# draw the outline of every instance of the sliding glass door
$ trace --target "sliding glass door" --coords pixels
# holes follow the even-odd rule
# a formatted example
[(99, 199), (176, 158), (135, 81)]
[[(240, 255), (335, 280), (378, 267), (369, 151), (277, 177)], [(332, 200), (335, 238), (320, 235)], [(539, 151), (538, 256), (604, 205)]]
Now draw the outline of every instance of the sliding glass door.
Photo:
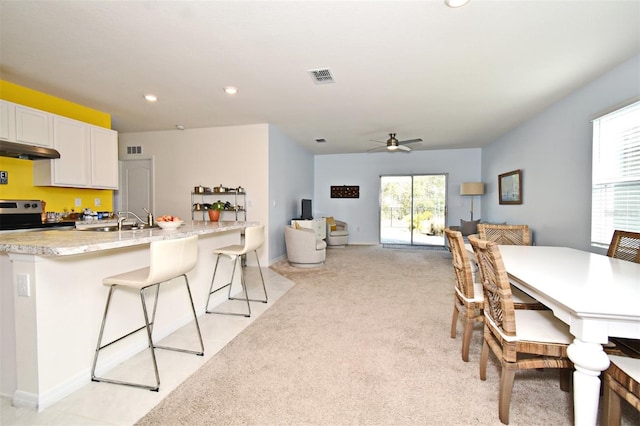
[(423, 245), (444, 246), (444, 233), (446, 210), (446, 186), (447, 175), (434, 175), (380, 176), (380, 243), (390, 245)]

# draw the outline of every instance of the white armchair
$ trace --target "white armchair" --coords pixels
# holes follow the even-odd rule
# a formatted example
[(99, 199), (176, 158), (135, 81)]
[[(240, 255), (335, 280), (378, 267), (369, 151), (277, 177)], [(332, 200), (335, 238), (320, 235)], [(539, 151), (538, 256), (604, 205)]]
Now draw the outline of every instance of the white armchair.
[(326, 236), (327, 246), (331, 248), (336, 247), (343, 247), (348, 244), (349, 234), (348, 225), (346, 222), (334, 219), (333, 217), (325, 217), (326, 225)]
[(324, 263), (326, 256), (326, 242), (320, 239), (316, 239), (316, 235), (313, 229), (299, 227), (298, 229), (291, 226), (285, 226), (285, 241), (288, 260), (292, 266), (301, 267), (310, 267), (319, 266)]

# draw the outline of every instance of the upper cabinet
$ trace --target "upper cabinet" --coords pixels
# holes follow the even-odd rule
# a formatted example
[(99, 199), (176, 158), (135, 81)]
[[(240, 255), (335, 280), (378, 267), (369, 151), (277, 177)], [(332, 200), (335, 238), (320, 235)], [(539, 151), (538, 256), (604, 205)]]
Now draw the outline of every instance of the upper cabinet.
[(53, 186), (104, 189), (118, 189), (118, 133), (112, 130), (9, 102), (0, 100), (0, 138), (13, 142), (49, 147), (58, 150), (61, 158), (52, 160), (38, 160), (33, 162), (33, 185), (38, 186)]
[(53, 142), (52, 135), (53, 115), (46, 112), (5, 101), (0, 100), (0, 138), (13, 142), (15, 142), (46, 147), (51, 147)]
[(0, 101), (0, 139), (12, 141), (15, 141), (15, 105), (5, 101)]
[[(90, 187), (90, 159), (89, 126), (85, 123), (63, 117), (55, 116), (53, 122), (53, 147), (61, 154), (59, 159), (38, 162), (34, 163), (34, 184), (55, 185), (77, 187)], [(50, 163), (43, 168), (50, 179), (39, 180), (36, 184), (35, 174), (36, 166), (41, 167), (41, 163)]]
[(118, 137), (117, 132), (102, 127), (90, 126), (90, 131), (91, 187), (118, 189), (119, 180), (118, 171)]
[[(33, 186), (51, 186), (102, 189), (118, 189), (118, 136), (116, 131), (64, 117), (1, 101), (0, 137), (16, 142), (43, 145), (45, 140), (50, 140), (49, 146), (60, 152), (60, 159), (33, 161)], [(14, 132), (12, 136), (11, 122), (15, 122)]]
[(20, 105), (16, 105), (15, 109), (16, 131), (16, 142), (41, 146), (52, 147), (52, 114), (42, 111)]

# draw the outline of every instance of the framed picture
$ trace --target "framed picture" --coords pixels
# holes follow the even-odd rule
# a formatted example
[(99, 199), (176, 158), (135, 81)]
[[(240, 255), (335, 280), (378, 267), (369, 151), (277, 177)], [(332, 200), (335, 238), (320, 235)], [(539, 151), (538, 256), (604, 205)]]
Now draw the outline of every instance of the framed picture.
[(359, 198), (359, 186), (348, 186), (344, 185), (342, 186), (331, 186), (330, 189), (331, 198)]
[(522, 204), (522, 179), (521, 170), (516, 170), (499, 175), (499, 204)]

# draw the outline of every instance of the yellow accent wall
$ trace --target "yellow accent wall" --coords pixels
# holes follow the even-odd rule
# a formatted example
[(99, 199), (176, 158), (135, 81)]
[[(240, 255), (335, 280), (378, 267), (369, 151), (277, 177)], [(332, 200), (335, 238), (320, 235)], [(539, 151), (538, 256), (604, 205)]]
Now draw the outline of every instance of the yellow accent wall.
[[(75, 188), (41, 187), (33, 185), (33, 161), (4, 157), (0, 157), (0, 170), (8, 172), (8, 185), (0, 185), (0, 199), (33, 199), (46, 201), (46, 210), (59, 212), (75, 210), (80, 211), (84, 208), (90, 208), (97, 211), (113, 211), (113, 191)], [(106, 128), (111, 128), (111, 116), (106, 113), (99, 111), (40, 92), (2, 80), (0, 80), (0, 99), (34, 108)], [(81, 199), (81, 206), (75, 206), (76, 199)], [(97, 198), (100, 205), (96, 205)]]

